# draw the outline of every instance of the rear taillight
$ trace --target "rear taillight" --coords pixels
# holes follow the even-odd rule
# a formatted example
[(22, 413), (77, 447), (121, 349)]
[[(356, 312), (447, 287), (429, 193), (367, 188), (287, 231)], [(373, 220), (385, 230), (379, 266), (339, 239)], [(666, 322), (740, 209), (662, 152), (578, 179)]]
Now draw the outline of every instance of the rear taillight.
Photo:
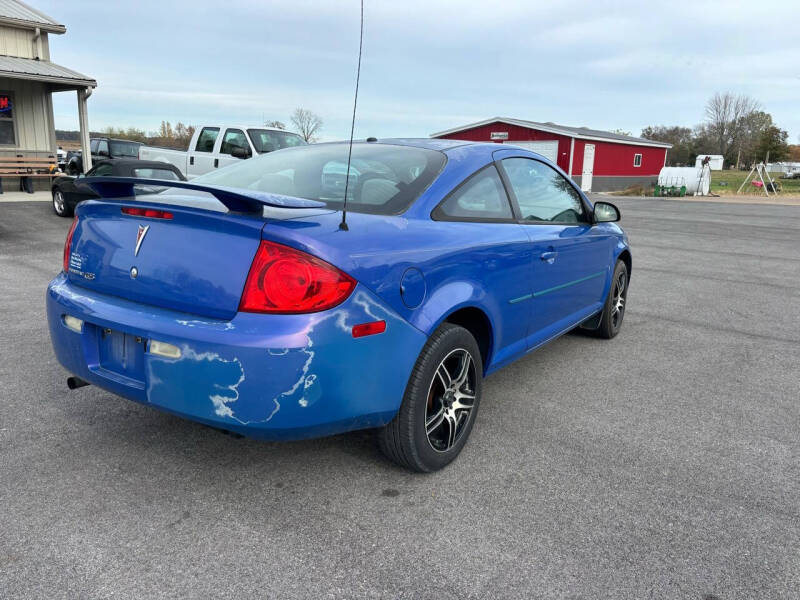
[(173, 214), (169, 212), (161, 210), (136, 207), (122, 207), (121, 212), (126, 215), (149, 218), (164, 219), (173, 219)]
[(67, 274), (69, 271), (69, 265), (71, 250), (71, 246), (73, 235), (78, 223), (78, 218), (79, 217), (75, 216), (72, 223), (66, 238), (63, 251), (63, 271)]
[(333, 307), (344, 301), (354, 289), (356, 282), (349, 276), (332, 265), (304, 252), (279, 244), (262, 240), (253, 260), (242, 295), (239, 310), (245, 312), (274, 313), (304, 313), (322, 311)]

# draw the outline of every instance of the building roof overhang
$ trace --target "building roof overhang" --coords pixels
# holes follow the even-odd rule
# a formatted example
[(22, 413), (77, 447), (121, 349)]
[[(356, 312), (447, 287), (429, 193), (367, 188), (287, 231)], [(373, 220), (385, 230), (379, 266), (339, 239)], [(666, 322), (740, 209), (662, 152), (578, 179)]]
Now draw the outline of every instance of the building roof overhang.
[(97, 81), (85, 75), (52, 62), (32, 59), (4, 56), (0, 56), (0, 77), (50, 83), (65, 90), (92, 87), (97, 87)]
[(640, 138), (585, 128), (568, 127), (549, 123), (542, 123), (504, 117), (494, 117), (486, 120), (431, 134), (431, 137), (439, 137), (495, 123), (500, 123), (538, 130), (577, 139), (653, 147), (671, 148), (672, 144)]
[(5, 25), (27, 29), (34, 29), (38, 28), (42, 31), (51, 33), (62, 34), (66, 32), (66, 28), (63, 24), (59, 24), (56, 20), (38, 10), (19, 0), (0, 0), (0, 25)]

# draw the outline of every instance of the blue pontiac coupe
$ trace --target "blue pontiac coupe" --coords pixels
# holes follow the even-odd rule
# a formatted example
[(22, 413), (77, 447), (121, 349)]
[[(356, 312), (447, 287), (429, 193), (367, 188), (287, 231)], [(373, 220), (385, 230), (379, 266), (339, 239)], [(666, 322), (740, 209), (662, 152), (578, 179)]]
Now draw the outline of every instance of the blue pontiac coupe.
[(600, 337), (613, 338), (621, 328), (631, 270), (631, 254), (614, 205), (590, 201), (561, 170), (537, 154), (511, 146), (440, 140), (370, 140), (353, 144), (348, 178), (348, 143), (329, 143), (281, 150), (235, 164), (189, 182), (136, 180), (171, 188), (157, 195), (136, 197), (130, 178), (86, 178), (100, 198), (80, 204), (64, 247), (63, 270), (49, 285), (46, 306), (56, 358), (74, 375), (67, 380), (72, 388), (90, 383), (124, 397), (223, 430), (265, 439), (294, 439), (376, 427), (380, 446), (393, 461), (420, 472), (441, 469), (463, 449), (477, 416), (484, 377), (577, 326), (595, 331)]

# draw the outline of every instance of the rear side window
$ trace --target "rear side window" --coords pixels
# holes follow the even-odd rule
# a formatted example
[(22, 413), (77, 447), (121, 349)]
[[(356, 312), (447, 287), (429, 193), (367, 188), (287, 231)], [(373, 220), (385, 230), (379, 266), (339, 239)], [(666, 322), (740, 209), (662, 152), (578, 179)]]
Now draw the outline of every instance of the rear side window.
[(115, 157), (125, 157), (138, 158), (140, 144), (132, 142), (118, 141), (110, 141), (110, 146), (111, 154)]
[(214, 146), (220, 130), (216, 128), (207, 127), (202, 129), (198, 137), (195, 150), (198, 152), (213, 152)]
[(177, 181), (179, 178), (174, 171), (166, 169), (137, 168), (133, 170), (134, 177)]
[(108, 176), (112, 175), (113, 169), (113, 165), (108, 163), (104, 163), (97, 166), (87, 175), (92, 176)]
[(507, 158), (501, 163), (508, 177), (510, 185), (518, 204), (523, 220), (535, 222), (576, 223), (585, 221), (585, 214), (580, 196), (571, 183), (551, 167), (541, 162), (526, 158)]
[(220, 149), (220, 154), (231, 154), (234, 148), (249, 148), (249, 146), (246, 138), (244, 132), (238, 129), (228, 129), (225, 134)]
[(513, 216), (509, 201), (498, 173), (494, 165), (490, 165), (472, 176), (436, 208), (433, 213), (433, 218), (439, 220), (483, 220), (487, 221), (510, 220)]

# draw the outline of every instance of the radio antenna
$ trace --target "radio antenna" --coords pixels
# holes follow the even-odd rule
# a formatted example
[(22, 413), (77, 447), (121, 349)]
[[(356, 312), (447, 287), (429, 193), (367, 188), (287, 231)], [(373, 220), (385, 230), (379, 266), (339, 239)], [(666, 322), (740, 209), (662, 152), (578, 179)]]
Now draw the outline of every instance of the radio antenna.
[(343, 231), (350, 231), (346, 222), (346, 213), (347, 197), (349, 186), (349, 181), (354, 129), (356, 114), (358, 92), (360, 77), (360, 72), (363, 42), (364, 18), (364, 0), (360, 1), (360, 35), (358, 59), (357, 74), (354, 99), (353, 114), (351, 124), (351, 130), (349, 142), (347, 166), (342, 215), (342, 220), (338, 228)]

